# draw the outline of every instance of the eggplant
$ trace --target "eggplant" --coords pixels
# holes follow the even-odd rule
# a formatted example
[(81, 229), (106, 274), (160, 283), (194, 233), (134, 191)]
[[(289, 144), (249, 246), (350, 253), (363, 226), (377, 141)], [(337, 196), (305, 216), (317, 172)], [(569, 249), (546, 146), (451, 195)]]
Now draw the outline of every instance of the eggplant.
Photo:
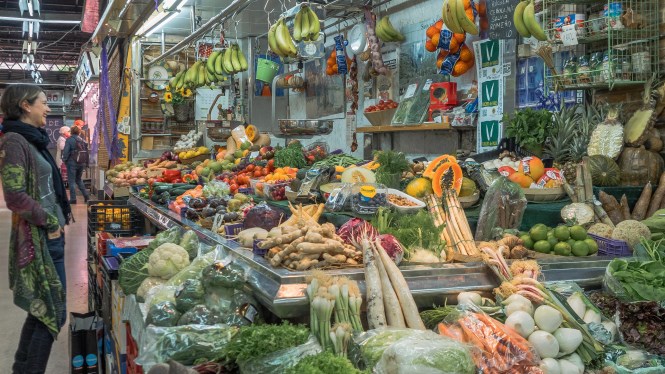
[(203, 217), (210, 217), (215, 215), (216, 214), (216, 210), (214, 208), (208, 207), (206, 207), (202, 209), (202, 213)]
[(196, 210), (192, 209), (187, 209), (185, 215), (187, 219), (194, 221), (198, 220), (200, 217), (199, 213)]
[(226, 223), (233, 222), (238, 220), (240, 216), (238, 213), (234, 212), (232, 212), (224, 214), (223, 218), (223, 222)]
[(216, 209), (220, 206), (222, 205), (221, 199), (219, 198), (211, 198), (213, 199), (209, 199), (208, 204), (210, 208)]
[(216, 213), (219, 214), (223, 214), (227, 213), (227, 209), (226, 206), (221, 205), (216, 208)]
[(204, 199), (200, 198), (191, 198), (188, 204), (190, 208), (197, 209), (202, 209), (207, 205)]

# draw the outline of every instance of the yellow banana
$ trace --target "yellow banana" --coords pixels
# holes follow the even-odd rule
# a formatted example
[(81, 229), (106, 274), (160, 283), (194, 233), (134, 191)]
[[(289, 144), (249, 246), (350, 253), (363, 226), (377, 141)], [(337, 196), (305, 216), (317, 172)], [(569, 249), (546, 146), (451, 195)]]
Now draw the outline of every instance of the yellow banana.
[(520, 1), (516, 7), (514, 11), (513, 18), (514, 24), (517, 31), (522, 37), (526, 38), (531, 37), (531, 34), (527, 28), (524, 22), (523, 14), (525, 9), (528, 4), (528, 1)]
[(391, 42), (401, 41), (405, 40), (404, 36), (393, 26), (388, 16), (384, 16), (380, 21), (381, 30), (387, 35)]
[(214, 71), (216, 75), (219, 75), (224, 73), (223, 66), (223, 59), (225, 50), (221, 50), (215, 60), (214, 65)]
[(457, 2), (456, 6), (457, 18), (458, 22), (463, 29), (468, 33), (472, 35), (479, 35), (479, 30), (474, 21), (469, 19), (466, 13), (463, 0), (454, 0)]
[(301, 21), (301, 39), (307, 41), (311, 38), (310, 37), (309, 31), (311, 26), (310, 20), (311, 22), (311, 19), (308, 11), (308, 7), (304, 6), (303, 5), (298, 13), (298, 14), (302, 14)]
[(238, 59), (241, 67), (241, 71), (247, 71), (248, 67), (248, 64), (245, 56), (241, 49), (238, 46)]
[(281, 57), (285, 57), (286, 55), (279, 47), (278, 43), (277, 42), (276, 34), (277, 26), (281, 20), (274, 24), (273, 24), (269, 30), (268, 35), (268, 41), (270, 49), (276, 54)]
[(321, 31), (320, 22), (319, 18), (311, 7), (307, 7), (307, 8), (309, 15), (309, 37), (310, 41), (316, 41), (318, 40), (320, 31)]
[(233, 66), (234, 72), (235, 73), (241, 72), (242, 70), (241, 66), (239, 61), (238, 54), (240, 50), (238, 45), (237, 44), (233, 44), (231, 48), (232, 51), (231, 60)]
[(202, 85), (206, 84), (206, 69), (204, 65), (202, 64), (200, 64), (198, 69), (197, 78), (198, 86), (202, 86)]
[(186, 74), (185, 81), (184, 83), (194, 83), (195, 81), (198, 70), (199, 62), (197, 61), (190, 67)]
[(444, 0), (442, 6), (442, 17), (443, 23), (447, 28), (449, 24), (449, 21), (447, 17), (447, 4), (448, 0)]
[(206, 65), (206, 69), (211, 73), (214, 73), (215, 71), (215, 61), (216, 59), (219, 55), (219, 51), (213, 51), (208, 58)]
[(228, 47), (225, 51), (223, 61), (223, 67), (226, 73), (229, 74), (233, 74), (234, 70), (232, 62), (232, 49)]
[(301, 34), (302, 26), (303, 12), (302, 8), (295, 14), (294, 25), (293, 38), (296, 42), (302, 40)]
[(454, 33), (463, 34), (466, 32), (459, 23), (459, 21), (457, 18), (457, 4), (458, 4), (457, 0), (448, 0), (446, 4), (447, 4), (446, 12), (448, 12), (447, 17), (449, 21), (448, 28)]
[(535, 12), (534, 5), (533, 1), (529, 1), (523, 12), (523, 20), (526, 27), (533, 37), (540, 41), (546, 41), (547, 37), (542, 28), (535, 18)]
[(286, 52), (287, 56), (293, 57), (297, 56), (297, 50), (290, 35), (287, 27), (283, 20), (277, 25), (276, 35), (277, 41), (279, 48)]

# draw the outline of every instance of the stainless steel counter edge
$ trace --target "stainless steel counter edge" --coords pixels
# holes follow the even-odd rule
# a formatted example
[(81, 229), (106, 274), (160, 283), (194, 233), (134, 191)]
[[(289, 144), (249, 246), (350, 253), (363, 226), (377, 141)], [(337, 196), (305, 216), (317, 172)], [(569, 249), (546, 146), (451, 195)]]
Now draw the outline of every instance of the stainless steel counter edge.
[[(272, 267), (263, 257), (255, 256), (251, 251), (240, 246), (237, 242), (225, 238), (163, 207), (132, 193), (128, 199), (143, 215), (156, 225), (164, 229), (176, 226), (184, 227), (193, 230), (205, 244), (220, 245), (239, 261), (246, 269), (250, 287), (260, 302), (273, 313), (281, 318), (293, 318), (308, 315), (309, 311), (307, 300), (304, 294), (307, 273)], [(467, 263), (420, 265), (405, 265), (400, 268), (419, 307), (425, 307), (444, 304), (447, 297), (449, 303), (454, 302), (458, 293), (462, 291), (478, 291), (488, 294), (498, 285), (498, 281), (486, 265), (479, 263)], [(573, 280), (585, 288), (598, 288), (602, 283), (602, 278), (610, 258), (592, 256), (588, 257), (567, 257), (559, 259), (539, 260), (545, 280), (551, 281)], [(327, 271), (332, 275), (346, 276), (357, 281), (364, 294), (364, 273), (362, 267)]]

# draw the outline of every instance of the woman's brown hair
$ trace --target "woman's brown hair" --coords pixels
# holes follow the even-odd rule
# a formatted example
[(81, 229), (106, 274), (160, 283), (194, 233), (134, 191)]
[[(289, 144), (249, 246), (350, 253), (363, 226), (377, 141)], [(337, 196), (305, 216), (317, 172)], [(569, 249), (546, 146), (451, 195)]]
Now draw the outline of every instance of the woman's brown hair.
[(74, 135), (80, 135), (81, 131), (81, 129), (77, 126), (73, 126), (71, 129), (71, 134)]
[(38, 97), (43, 91), (39, 86), (31, 84), (15, 84), (7, 86), (0, 101), (0, 109), (4, 114), (4, 118), (10, 120), (19, 120), (24, 113), (24, 111), (21, 107), (22, 101), (27, 101), (30, 105), (34, 104)]

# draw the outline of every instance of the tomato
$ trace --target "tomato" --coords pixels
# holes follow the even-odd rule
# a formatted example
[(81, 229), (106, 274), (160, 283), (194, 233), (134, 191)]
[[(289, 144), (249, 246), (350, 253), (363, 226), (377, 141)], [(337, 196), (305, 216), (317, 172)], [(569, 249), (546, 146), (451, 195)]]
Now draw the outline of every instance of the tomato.
[(253, 174), (255, 178), (262, 177), (260, 176), (264, 175), (261, 170), (257, 170), (253, 172), (255, 173)]
[(234, 183), (230, 185), (230, 190), (233, 194), (234, 193), (238, 190), (238, 185)]
[(263, 169), (261, 173), (262, 176), (267, 176), (268, 172), (268, 171), (267, 169)]
[(249, 164), (251, 165), (248, 165), (246, 169), (249, 172), (251, 172), (255, 169), (255, 165), (253, 164)]

